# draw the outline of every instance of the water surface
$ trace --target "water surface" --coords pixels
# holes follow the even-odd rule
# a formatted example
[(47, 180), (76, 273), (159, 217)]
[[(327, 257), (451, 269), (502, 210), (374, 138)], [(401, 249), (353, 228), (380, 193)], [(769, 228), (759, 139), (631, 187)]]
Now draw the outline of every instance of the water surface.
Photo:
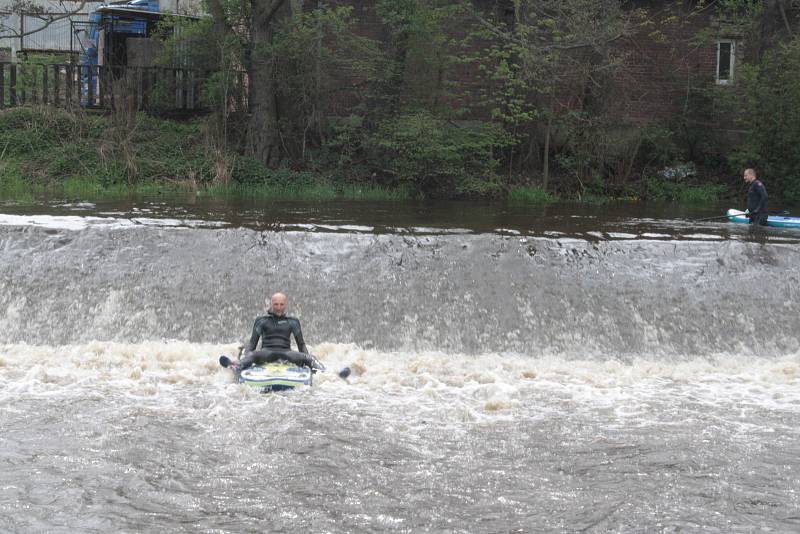
[[(100, 203), (49, 202), (0, 206), (0, 530), (15, 532), (678, 532), (796, 532), (800, 527), (800, 304), (799, 235), (787, 229), (754, 233), (744, 224), (690, 221), (724, 212), (724, 206), (682, 211), (668, 206), (531, 207), (467, 203), (239, 203), (173, 198)], [(292, 313), (301, 318), (307, 343), (331, 371), (350, 366), (354, 374), (345, 383), (332, 372), (317, 375), (313, 389), (264, 396), (237, 385), (216, 360), (220, 354), (236, 355), (270, 292), (287, 291)]]

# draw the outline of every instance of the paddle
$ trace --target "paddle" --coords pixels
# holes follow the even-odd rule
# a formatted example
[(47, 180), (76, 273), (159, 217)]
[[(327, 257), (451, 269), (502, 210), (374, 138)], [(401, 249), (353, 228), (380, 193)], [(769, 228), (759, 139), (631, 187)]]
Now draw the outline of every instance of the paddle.
[[(222, 367), (227, 368), (232, 367), (234, 370), (238, 365), (228, 357), (222, 354), (219, 358), (219, 362)], [(337, 375), (344, 380), (345, 380), (350, 376), (351, 372), (350, 368), (346, 366), (339, 371)], [(319, 370), (324, 371), (324, 368)]]
[[(713, 220), (726, 219), (730, 217), (727, 215), (723, 215), (721, 216), (717, 216), (702, 218), (694, 219), (690, 219), (694, 222), (710, 221)], [(746, 215), (743, 212), (742, 215)]]
[[(698, 222), (716, 220), (729, 218), (729, 215), (722, 215), (720, 216), (716, 216), (696, 219), (692, 219), (693, 222)], [(786, 210), (781, 210), (779, 211), (769, 211), (768, 214), (773, 215), (787, 216), (790, 213)], [(744, 211), (732, 216), (748, 215)]]

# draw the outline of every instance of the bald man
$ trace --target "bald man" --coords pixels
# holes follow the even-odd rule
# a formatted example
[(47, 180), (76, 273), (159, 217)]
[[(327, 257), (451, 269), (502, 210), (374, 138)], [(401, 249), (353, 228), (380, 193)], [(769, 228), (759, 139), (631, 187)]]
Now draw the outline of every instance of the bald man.
[[(302, 334), (299, 320), (293, 317), (286, 316), (287, 303), (288, 299), (284, 293), (274, 293), (270, 299), (270, 309), (266, 316), (258, 317), (255, 322), (250, 340), (246, 348), (245, 356), (238, 364), (240, 369), (245, 369), (255, 364), (268, 363), (283, 359), (300, 366), (306, 366), (316, 370), (324, 370), (324, 366), (308, 353)], [(291, 335), (294, 336), (298, 351), (291, 351)], [(260, 338), (262, 350), (256, 350)]]

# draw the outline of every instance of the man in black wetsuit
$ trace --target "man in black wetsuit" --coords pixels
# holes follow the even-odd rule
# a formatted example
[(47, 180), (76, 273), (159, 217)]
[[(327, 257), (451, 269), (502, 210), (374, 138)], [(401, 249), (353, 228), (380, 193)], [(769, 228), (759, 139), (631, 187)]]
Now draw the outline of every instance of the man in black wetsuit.
[(767, 203), (768, 199), (767, 192), (762, 182), (756, 178), (756, 170), (749, 168), (744, 171), (743, 179), (749, 186), (747, 197), (747, 214), (750, 220), (750, 224), (767, 225), (768, 213)]
[[(272, 362), (282, 359), (300, 366), (306, 366), (316, 370), (324, 370), (324, 366), (308, 353), (302, 334), (300, 323), (296, 318), (286, 316), (287, 297), (282, 293), (275, 293), (270, 300), (270, 309), (266, 316), (257, 317), (250, 340), (246, 349), (245, 355), (238, 364), (240, 371), (256, 364)], [(292, 352), (290, 338), (293, 334), (298, 350)], [(261, 350), (256, 351), (259, 339), (261, 339)]]

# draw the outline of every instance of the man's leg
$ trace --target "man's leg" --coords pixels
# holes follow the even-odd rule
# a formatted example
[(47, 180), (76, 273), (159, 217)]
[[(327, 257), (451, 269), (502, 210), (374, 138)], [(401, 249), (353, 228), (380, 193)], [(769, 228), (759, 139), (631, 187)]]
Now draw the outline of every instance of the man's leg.
[(317, 370), (323, 370), (326, 368), (312, 355), (294, 351), (285, 351), (282, 357), (289, 362), (301, 367), (305, 366)]
[(283, 351), (277, 351), (262, 350), (249, 353), (239, 362), (240, 370), (243, 370), (255, 364), (270, 363), (282, 359), (300, 367), (304, 366), (318, 370), (325, 370), (324, 365), (311, 355), (291, 350)]
[(265, 363), (270, 363), (276, 361), (282, 357), (281, 352), (260, 350), (258, 351), (254, 351), (246, 354), (244, 358), (240, 360), (239, 365), (240, 370), (244, 370), (254, 365)]

